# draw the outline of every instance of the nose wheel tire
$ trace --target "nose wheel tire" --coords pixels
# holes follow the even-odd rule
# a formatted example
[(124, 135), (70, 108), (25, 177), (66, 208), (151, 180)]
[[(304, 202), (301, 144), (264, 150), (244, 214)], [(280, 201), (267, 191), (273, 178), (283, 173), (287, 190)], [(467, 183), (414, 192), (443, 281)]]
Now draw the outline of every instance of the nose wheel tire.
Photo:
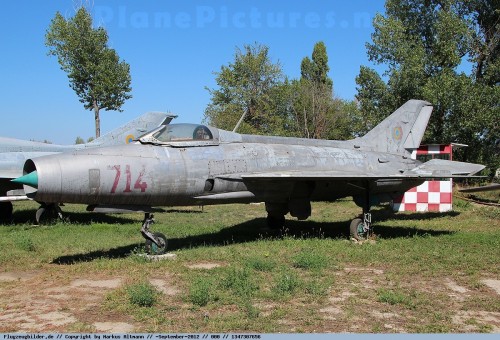
[(153, 235), (158, 244), (149, 239), (146, 239), (145, 245), (146, 251), (149, 255), (161, 255), (166, 253), (167, 247), (168, 242), (166, 236), (163, 234), (158, 232), (154, 232)]

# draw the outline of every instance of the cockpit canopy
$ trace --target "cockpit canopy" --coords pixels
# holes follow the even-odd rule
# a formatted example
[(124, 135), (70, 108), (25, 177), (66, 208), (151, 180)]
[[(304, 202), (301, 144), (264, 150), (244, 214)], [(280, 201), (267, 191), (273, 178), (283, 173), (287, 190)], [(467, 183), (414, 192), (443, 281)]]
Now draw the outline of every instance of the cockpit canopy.
[(167, 126), (163, 129), (153, 134), (152, 137), (156, 139), (161, 142), (191, 141), (194, 140), (213, 140), (213, 136), (211, 132), (207, 127), (203, 125), (191, 124), (172, 124)]
[(217, 129), (210, 128), (204, 125), (184, 123), (172, 124), (162, 126), (140, 137), (139, 140), (143, 143), (161, 144), (194, 146), (217, 143), (218, 141)]

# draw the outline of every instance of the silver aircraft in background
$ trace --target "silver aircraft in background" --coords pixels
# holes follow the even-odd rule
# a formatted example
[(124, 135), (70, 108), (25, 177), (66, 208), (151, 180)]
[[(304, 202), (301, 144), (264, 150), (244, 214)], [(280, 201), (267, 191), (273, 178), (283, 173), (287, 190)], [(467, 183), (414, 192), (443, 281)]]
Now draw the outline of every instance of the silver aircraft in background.
[[(150, 112), (142, 115), (128, 123), (86, 144), (70, 145), (60, 145), (43, 143), (9, 138), (4, 137), (0, 137), (0, 220), (6, 221), (10, 221), (13, 209), (12, 202), (22, 200), (28, 200), (21, 184), (11, 182), (11, 180), (20, 176), (23, 174), (23, 166), (26, 160), (57, 153), (65, 152), (96, 147), (127, 144), (139, 136), (152, 129), (169, 123), (175, 116), (159, 112)], [(38, 222), (44, 213), (48, 212), (60, 214), (60, 210), (57, 204), (53, 203), (58, 201), (43, 201), (36, 214), (36, 221)]]
[(410, 100), (361, 138), (345, 141), (320, 140), (239, 134), (199, 124), (173, 124), (161, 126), (142, 136), (133, 145), (92, 148), (27, 160), (24, 166), (24, 176), (12, 181), (24, 185), (27, 196), (39, 201), (89, 204), (88, 210), (104, 210), (141, 211), (146, 213), (141, 231), (146, 240), (146, 248), (151, 253), (164, 253), (167, 247), (167, 239), (163, 234), (150, 231), (152, 207), (236, 203), (265, 202), (268, 226), (278, 228), (284, 225), (286, 213), (302, 221), (311, 215), (311, 201), (332, 201), (352, 195), (356, 204), (362, 208), (363, 214), (350, 223), (350, 233), (356, 238), (364, 237), (371, 232), (371, 220), (370, 206), (379, 202), (385, 202), (430, 178), (471, 176), (483, 169), (483, 165), (434, 159), (424, 163), (410, 158), (411, 150), (419, 146), (432, 111), (431, 103), (418, 100)]

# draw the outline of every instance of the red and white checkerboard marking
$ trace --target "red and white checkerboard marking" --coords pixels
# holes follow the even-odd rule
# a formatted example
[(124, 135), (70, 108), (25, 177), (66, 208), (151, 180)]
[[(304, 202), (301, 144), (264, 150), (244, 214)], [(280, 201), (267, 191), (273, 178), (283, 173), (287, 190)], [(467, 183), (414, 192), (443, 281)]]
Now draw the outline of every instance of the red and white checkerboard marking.
[(444, 212), (452, 210), (452, 180), (438, 181), (427, 181), (420, 185), (407, 191), (402, 197), (395, 198), (393, 202), (393, 209), (396, 211), (412, 211), (416, 212), (435, 211)]
[[(427, 181), (420, 185), (409, 190), (402, 196), (394, 198), (393, 203), (393, 210), (398, 211), (412, 211), (416, 212), (435, 211), (444, 212), (452, 210), (452, 179), (438, 181), (437, 180)], [(425, 145), (413, 151), (411, 157), (415, 159), (417, 155), (426, 154), (450, 154), (450, 160), (451, 158), (451, 145)]]

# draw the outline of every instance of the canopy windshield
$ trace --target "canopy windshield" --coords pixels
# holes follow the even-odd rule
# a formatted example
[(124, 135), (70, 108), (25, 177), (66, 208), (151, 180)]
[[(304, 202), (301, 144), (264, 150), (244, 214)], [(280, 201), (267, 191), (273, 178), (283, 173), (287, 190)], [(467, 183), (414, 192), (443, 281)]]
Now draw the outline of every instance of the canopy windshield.
[(209, 128), (203, 125), (193, 124), (170, 124), (160, 131), (154, 134), (153, 137), (159, 141), (164, 142), (189, 141), (198, 140), (213, 140), (213, 136)]

